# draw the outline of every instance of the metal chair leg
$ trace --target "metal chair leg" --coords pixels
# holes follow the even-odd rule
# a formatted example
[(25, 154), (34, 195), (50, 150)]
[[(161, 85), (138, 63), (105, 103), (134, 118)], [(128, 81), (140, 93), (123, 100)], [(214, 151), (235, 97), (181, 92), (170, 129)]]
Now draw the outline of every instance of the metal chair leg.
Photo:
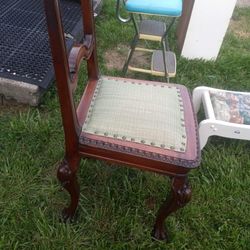
[(126, 61), (123, 67), (123, 71), (122, 69), (123, 75), (126, 75), (128, 68), (128, 66), (131, 60), (137, 44), (139, 39), (138, 34), (135, 34), (135, 35), (131, 43), (130, 50)]
[(168, 36), (166, 36), (164, 40), (167, 52), (168, 51), (170, 51), (169, 41), (168, 40)]
[(173, 18), (173, 19), (167, 27), (167, 28), (164, 35), (163, 35), (161, 43), (162, 43), (162, 49), (164, 65), (165, 72), (165, 76), (167, 80), (168, 84), (169, 82), (169, 76), (167, 70), (167, 60), (165, 51), (170, 51), (170, 49), (168, 39), (168, 34), (176, 19), (177, 18)]
[(162, 43), (162, 48), (163, 58), (164, 66), (165, 76), (167, 80), (168, 84), (169, 82), (169, 78), (167, 70), (167, 63), (166, 52), (165, 54), (166, 48), (165, 42), (163, 39), (161, 43)]
[(171, 22), (170, 22), (168, 26), (167, 25), (166, 23), (166, 28), (167, 26), (165, 33), (162, 38), (162, 39), (165, 43), (166, 49), (168, 51), (170, 51), (169, 43), (168, 39), (168, 35), (170, 31), (170, 30), (174, 23), (176, 19), (177, 18), (173, 18)]

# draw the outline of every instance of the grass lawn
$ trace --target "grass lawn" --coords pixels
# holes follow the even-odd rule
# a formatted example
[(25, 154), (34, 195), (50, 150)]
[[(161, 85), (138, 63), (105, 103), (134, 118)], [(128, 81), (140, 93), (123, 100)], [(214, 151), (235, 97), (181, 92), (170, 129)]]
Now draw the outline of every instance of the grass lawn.
[[(59, 212), (68, 200), (67, 193), (62, 190), (55, 177), (57, 167), (64, 154), (64, 140), (56, 88), (53, 86), (43, 99), (42, 104), (37, 108), (18, 106), (0, 106), (0, 249), (250, 249), (250, 142), (216, 138), (212, 138), (202, 152), (202, 163), (199, 169), (191, 172), (190, 181), (193, 191), (192, 201), (167, 220), (166, 225), (169, 231), (170, 242), (153, 242), (149, 237), (158, 207), (169, 191), (169, 179), (162, 176), (92, 160), (82, 160), (79, 172), (79, 180), (81, 184), (81, 194), (77, 221), (72, 224), (59, 223)], [(197, 60), (189, 61), (178, 57), (177, 77), (172, 81), (184, 84), (191, 90), (196, 86), (203, 85), (246, 91), (250, 91), (250, 9), (237, 9), (234, 14), (231, 26), (228, 32), (217, 62), (206, 62)], [(132, 24), (121, 24), (115, 18), (114, 1), (106, 0), (102, 14), (97, 20), (98, 50), (102, 74), (121, 75), (119, 59), (133, 35)], [(107, 55), (117, 59), (117, 64), (107, 67)], [(137, 78), (158, 79), (139, 74), (135, 74)], [(82, 70), (80, 81), (85, 79), (85, 71)], [(80, 86), (76, 99), (84, 87)]]

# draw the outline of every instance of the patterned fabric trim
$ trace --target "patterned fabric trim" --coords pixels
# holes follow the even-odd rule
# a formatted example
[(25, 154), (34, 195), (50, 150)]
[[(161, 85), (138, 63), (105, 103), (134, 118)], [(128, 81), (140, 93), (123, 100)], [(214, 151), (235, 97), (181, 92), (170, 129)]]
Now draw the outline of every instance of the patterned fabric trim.
[(167, 155), (160, 154), (138, 149), (135, 148), (122, 146), (117, 144), (113, 144), (99, 140), (93, 140), (84, 136), (83, 135), (80, 139), (81, 144), (83, 144), (91, 146), (97, 148), (101, 148), (118, 152), (125, 153), (130, 155), (135, 156), (146, 158), (151, 160), (155, 160), (161, 162), (179, 166), (187, 168), (195, 168), (199, 166), (200, 164), (200, 154), (199, 145), (197, 142), (197, 152), (199, 152), (197, 156), (194, 160), (188, 160), (175, 157), (171, 157)]
[(224, 91), (210, 91), (210, 95), (216, 119), (232, 123), (250, 125), (250, 93), (243, 94), (241, 93), (236, 93)]

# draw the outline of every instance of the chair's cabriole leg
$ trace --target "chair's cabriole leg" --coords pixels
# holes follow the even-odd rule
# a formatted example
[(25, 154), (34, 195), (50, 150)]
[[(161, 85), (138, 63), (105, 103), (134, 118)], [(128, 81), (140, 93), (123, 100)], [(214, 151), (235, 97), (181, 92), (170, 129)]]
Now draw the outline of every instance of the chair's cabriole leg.
[(62, 214), (62, 220), (65, 222), (69, 220), (72, 221), (75, 215), (79, 200), (79, 196), (80, 192), (79, 185), (77, 179), (76, 173), (79, 165), (79, 160), (71, 161), (70, 164), (68, 160), (63, 160), (58, 169), (57, 175), (58, 179), (63, 187), (69, 192), (70, 196), (70, 202), (69, 206), (63, 209)]
[(166, 217), (180, 208), (183, 207), (190, 201), (191, 197), (191, 189), (188, 183), (187, 177), (173, 177), (172, 181), (171, 194), (170, 198), (165, 201), (160, 208), (157, 216), (152, 234), (152, 238), (159, 240), (166, 240), (167, 238), (167, 234), (165, 230), (164, 223)]

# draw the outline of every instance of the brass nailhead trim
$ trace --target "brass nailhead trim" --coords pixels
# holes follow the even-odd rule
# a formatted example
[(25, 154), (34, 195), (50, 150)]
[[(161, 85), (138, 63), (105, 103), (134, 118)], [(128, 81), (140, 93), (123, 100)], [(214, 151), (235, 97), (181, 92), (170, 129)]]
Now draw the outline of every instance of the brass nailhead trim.
[[(171, 89), (176, 89), (177, 93), (177, 97), (179, 104), (181, 115), (180, 121), (182, 122), (180, 126), (185, 127), (184, 111), (184, 107), (183, 100), (181, 94), (181, 90), (176, 87), (166, 85), (162, 84), (150, 84), (147, 82), (144, 84), (163, 88), (165, 87)], [(97, 86), (96, 84), (96, 89), (94, 92), (93, 98), (90, 104), (88, 113), (84, 123), (83, 130), (83, 131), (87, 131), (88, 122), (91, 117), (91, 112), (95, 111), (93, 109), (95, 105), (95, 100), (98, 95), (98, 94), (100, 90), (102, 82), (103, 84), (103, 79), (99, 79)], [(175, 150), (174, 146), (169, 147), (164, 144), (157, 145), (155, 142), (148, 142), (148, 143), (144, 140), (139, 140), (140, 143), (163, 148), (169, 148), (173, 150)], [(120, 138), (123, 140), (128, 140), (130, 139), (131, 142), (135, 142), (136, 140), (135, 138), (127, 138), (126, 136), (122, 136), (122, 137), (117, 134), (113, 134), (113, 138)], [(112, 133), (111, 135), (107, 132), (93, 131), (95, 135), (96, 134), (103, 134), (104, 136), (111, 136), (112, 138)], [(125, 81), (125, 80), (122, 82), (127, 83), (129, 83), (141, 85), (143, 84), (141, 82), (129, 81)], [(178, 149), (181, 151), (185, 151), (186, 141), (185, 143), (183, 139), (183, 143), (182, 141), (181, 145), (185, 146)], [(114, 80), (118, 82), (120, 80), (116, 79), (109, 78), (107, 79), (115, 81)], [(182, 138), (185, 139), (187, 138), (186, 135), (182, 135)]]

